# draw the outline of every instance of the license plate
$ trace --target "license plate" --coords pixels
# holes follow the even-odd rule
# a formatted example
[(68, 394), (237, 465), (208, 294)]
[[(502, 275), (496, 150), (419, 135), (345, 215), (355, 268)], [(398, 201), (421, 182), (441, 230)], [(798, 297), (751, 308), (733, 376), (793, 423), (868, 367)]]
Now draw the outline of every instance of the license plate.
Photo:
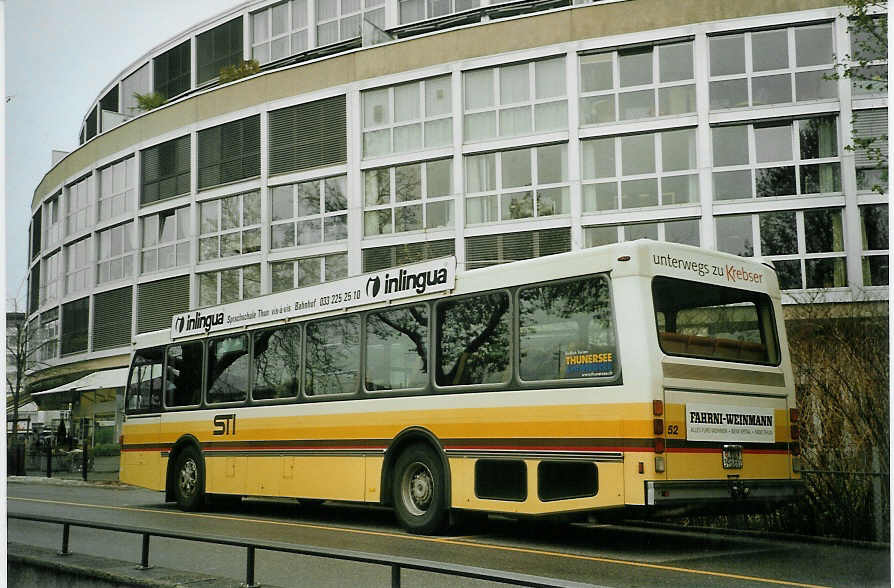
[(724, 469), (740, 469), (743, 467), (742, 452), (742, 445), (723, 445), (722, 450), (722, 465)]

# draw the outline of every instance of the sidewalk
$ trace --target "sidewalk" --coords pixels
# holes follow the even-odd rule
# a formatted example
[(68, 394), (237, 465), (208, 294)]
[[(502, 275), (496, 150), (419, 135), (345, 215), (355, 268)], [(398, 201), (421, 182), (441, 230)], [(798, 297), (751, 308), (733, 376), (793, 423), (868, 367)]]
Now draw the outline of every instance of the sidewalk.
[[(120, 460), (119, 456), (103, 456), (94, 458), (94, 469), (87, 472), (87, 481), (100, 482), (117, 482), (119, 479), (119, 466)], [(79, 470), (74, 472), (67, 470), (53, 470), (51, 478), (65, 480), (83, 480), (82, 474)], [(31, 478), (37, 477), (42, 478), (46, 478), (46, 470), (30, 469), (26, 470), (26, 477)]]

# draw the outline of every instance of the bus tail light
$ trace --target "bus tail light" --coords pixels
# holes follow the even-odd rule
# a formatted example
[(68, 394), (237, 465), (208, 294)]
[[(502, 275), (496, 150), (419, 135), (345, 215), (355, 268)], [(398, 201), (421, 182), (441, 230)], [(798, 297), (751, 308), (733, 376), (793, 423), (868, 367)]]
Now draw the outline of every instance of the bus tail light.
[(655, 473), (665, 473), (665, 456), (655, 456)]
[(657, 417), (663, 416), (663, 400), (653, 400), (653, 415)]
[(794, 423), (790, 425), (790, 436), (792, 441), (795, 442), (799, 440), (800, 434), (800, 426)]
[(122, 433), (119, 437), (119, 447), (123, 447), (124, 445), (124, 436)]
[(654, 440), (654, 449), (655, 453), (661, 454), (665, 452), (665, 440), (663, 437), (659, 437)]
[(662, 435), (664, 430), (664, 422), (662, 418), (653, 418), (653, 433), (656, 435)]
[(799, 421), (800, 412), (798, 408), (790, 408), (789, 411), (790, 423), (798, 423)]

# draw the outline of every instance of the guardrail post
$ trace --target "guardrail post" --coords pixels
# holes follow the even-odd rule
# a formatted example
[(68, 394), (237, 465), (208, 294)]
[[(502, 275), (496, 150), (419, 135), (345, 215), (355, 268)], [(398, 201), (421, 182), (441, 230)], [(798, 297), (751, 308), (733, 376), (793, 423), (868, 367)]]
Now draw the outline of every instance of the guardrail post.
[(142, 545), (141, 564), (135, 567), (139, 570), (146, 570), (151, 568), (152, 566), (149, 565), (149, 550), (150, 534), (146, 533), (142, 533)]
[(46, 473), (46, 477), (51, 479), (52, 475), (52, 448), (49, 443), (49, 440), (47, 440), (47, 452)]
[(392, 588), (400, 588), (401, 582), (401, 569), (399, 565), (393, 564), (391, 567), (391, 584)]
[(70, 525), (66, 523), (67, 524), (63, 524), (62, 545), (61, 551), (56, 554), (60, 556), (65, 556), (70, 555), (69, 546), (70, 529)]
[(255, 588), (258, 586), (255, 582), (255, 547), (251, 545), (247, 546), (246, 561), (246, 579), (243, 585), (244, 588)]

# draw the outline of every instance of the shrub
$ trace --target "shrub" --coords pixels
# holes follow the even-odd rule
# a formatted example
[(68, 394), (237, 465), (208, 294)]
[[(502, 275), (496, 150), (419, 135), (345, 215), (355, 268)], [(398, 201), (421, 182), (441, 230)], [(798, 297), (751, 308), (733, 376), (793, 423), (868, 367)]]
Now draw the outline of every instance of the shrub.
[(227, 66), (221, 69), (219, 75), (219, 79), (221, 83), (231, 82), (257, 73), (260, 71), (259, 61), (253, 59), (236, 64)]
[(132, 94), (137, 101), (137, 108), (144, 112), (152, 110), (164, 104), (166, 99), (164, 95), (157, 92), (153, 92), (144, 94), (136, 93)]

